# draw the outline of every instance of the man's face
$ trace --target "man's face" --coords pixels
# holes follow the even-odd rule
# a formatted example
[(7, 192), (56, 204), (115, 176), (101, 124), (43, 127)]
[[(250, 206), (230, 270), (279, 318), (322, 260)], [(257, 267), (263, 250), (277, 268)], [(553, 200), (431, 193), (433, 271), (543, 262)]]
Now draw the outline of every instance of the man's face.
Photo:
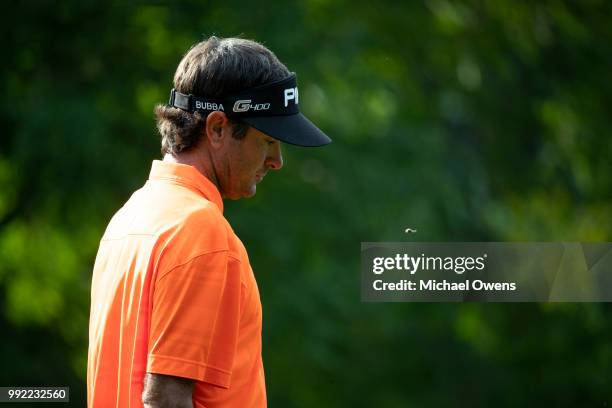
[(249, 126), (245, 138), (238, 140), (230, 136), (224, 144), (223, 153), (224, 157), (222, 169), (217, 169), (217, 175), (219, 179), (222, 194), (224, 198), (237, 199), (254, 196), (256, 192), (256, 186), (264, 177), (269, 170), (279, 170), (283, 165), (283, 161), (280, 142)]

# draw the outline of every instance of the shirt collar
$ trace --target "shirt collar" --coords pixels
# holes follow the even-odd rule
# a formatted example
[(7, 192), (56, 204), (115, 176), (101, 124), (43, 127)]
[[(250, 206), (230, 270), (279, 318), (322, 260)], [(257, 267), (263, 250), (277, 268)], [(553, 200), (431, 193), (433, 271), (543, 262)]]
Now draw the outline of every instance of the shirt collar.
[(175, 182), (186, 186), (194, 190), (208, 200), (214, 203), (223, 214), (223, 203), (222, 198), (216, 186), (193, 166), (183, 164), (154, 160), (152, 164), (149, 180), (171, 180)]

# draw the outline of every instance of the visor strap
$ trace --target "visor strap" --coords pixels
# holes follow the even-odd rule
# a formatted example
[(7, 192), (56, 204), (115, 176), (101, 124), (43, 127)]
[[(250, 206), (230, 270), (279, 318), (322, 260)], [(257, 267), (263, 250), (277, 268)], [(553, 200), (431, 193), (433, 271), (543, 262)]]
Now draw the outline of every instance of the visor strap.
[(169, 105), (180, 109), (188, 111), (192, 111), (192, 95), (186, 95), (176, 91), (175, 89), (172, 89), (170, 95)]

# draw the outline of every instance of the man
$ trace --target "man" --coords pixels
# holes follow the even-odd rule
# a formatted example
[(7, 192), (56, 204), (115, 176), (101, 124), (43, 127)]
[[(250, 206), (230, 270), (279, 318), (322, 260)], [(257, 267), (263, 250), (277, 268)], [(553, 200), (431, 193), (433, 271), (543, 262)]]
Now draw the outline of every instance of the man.
[(265, 407), (266, 399), (261, 349), (262, 314), (258, 288), (244, 247), (223, 216), (223, 198), (236, 199), (253, 196), (267, 172), (282, 168), (281, 142), (304, 146), (319, 146), (329, 143), (330, 139), (298, 112), (299, 95), (295, 77), (268, 49), (255, 42), (241, 39), (212, 37), (191, 48), (181, 61), (175, 74), (169, 105), (156, 107), (157, 124), (162, 137), (163, 161), (154, 161), (149, 179), (113, 217), (101, 241), (93, 272), (88, 361), (88, 406), (98, 407)]

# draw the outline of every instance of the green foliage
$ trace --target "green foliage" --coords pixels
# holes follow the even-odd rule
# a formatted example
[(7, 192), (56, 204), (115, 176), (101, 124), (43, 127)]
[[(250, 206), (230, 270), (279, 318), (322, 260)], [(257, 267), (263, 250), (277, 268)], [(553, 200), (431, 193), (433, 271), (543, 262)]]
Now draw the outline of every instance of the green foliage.
[(248, 249), (259, 282), (264, 308), (264, 354), (270, 405), (287, 407), (384, 406), (502, 406), (533, 405), (578, 406), (610, 404), (611, 328), (608, 304), (547, 304), (361, 304), (359, 290), (359, 242), (364, 241), (403, 241), (406, 226), (418, 229), (415, 240), (471, 241), (488, 240), (611, 241), (612, 141), (608, 135), (612, 89), (612, 27), (609, 1), (490, 2), (431, 0), (420, 2), (359, 2), (314, 0), (256, 3), (234, 0), (218, 4), (194, 2), (26, 2), (5, 7), (0, 19), (5, 34), (3, 46), (0, 154), (0, 353), (3, 363), (0, 380), (5, 385), (70, 385), (76, 405), (84, 405), (90, 275), (99, 239), (111, 215), (147, 177), (151, 160), (160, 156), (152, 112), (154, 105), (166, 100), (175, 66), (191, 44), (212, 34), (253, 38), (266, 44), (299, 76), (301, 109), (335, 140), (326, 149), (285, 148), (285, 169), (266, 178), (254, 199), (226, 204), (226, 214)]

